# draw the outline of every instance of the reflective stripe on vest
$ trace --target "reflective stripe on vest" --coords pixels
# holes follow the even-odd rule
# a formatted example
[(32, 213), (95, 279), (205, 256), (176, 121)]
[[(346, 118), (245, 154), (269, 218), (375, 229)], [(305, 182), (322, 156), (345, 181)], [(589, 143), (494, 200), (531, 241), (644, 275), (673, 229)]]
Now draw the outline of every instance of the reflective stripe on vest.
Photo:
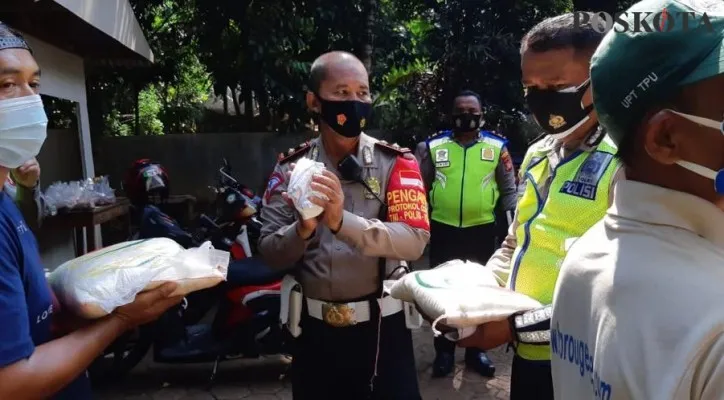
[(466, 148), (454, 141), (449, 133), (431, 139), (428, 143), (431, 159), (435, 166), (435, 176), (430, 193), (430, 204), (432, 208), (431, 219), (438, 222), (457, 227), (468, 227), (491, 223), (495, 220), (494, 210), (499, 194), (495, 173), (505, 141), (481, 132), (478, 142)]
[[(509, 283), (511, 289), (529, 296), (546, 305), (551, 304), (555, 286), (561, 265), (571, 244), (604, 216), (609, 204), (609, 193), (612, 179), (620, 163), (615, 156), (616, 147), (607, 138), (591, 153), (579, 151), (562, 160), (554, 171), (550, 171), (548, 157), (543, 153), (531, 153), (524, 176), (526, 183), (524, 192), (518, 203), (518, 226), (516, 233), (518, 245), (512, 257), (513, 265)], [(516, 350), (520, 357), (531, 360), (550, 360), (550, 346), (520, 344)], [(551, 180), (547, 198), (543, 198), (537, 187), (546, 184), (547, 179)]]

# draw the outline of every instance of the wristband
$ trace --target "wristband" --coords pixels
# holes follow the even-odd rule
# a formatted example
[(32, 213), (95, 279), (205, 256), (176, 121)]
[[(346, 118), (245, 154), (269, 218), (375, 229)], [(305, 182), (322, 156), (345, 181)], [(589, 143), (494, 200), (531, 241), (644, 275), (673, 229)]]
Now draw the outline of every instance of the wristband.
[(335, 235), (341, 230), (344, 220), (343, 221), (344, 216), (342, 216), (339, 226), (337, 230), (334, 230), (330, 228), (330, 231)]
[(521, 343), (537, 345), (550, 345), (550, 320), (552, 313), (552, 307), (547, 307), (526, 312), (513, 314), (510, 318), (514, 338), (517, 343)]

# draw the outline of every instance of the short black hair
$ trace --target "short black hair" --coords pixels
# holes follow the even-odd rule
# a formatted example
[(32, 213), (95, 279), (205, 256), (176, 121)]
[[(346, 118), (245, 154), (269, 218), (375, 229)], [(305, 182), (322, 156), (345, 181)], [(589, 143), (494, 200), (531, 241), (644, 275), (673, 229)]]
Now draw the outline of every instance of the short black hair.
[[(543, 52), (562, 49), (572, 47), (577, 51), (592, 51), (596, 49), (606, 33), (597, 31), (590, 23), (577, 22), (573, 12), (560, 15), (546, 19), (533, 27), (521, 40), (521, 54), (529, 49), (535, 52)], [(588, 21), (595, 21), (599, 19), (593, 16), (594, 13), (587, 12), (589, 15)]]
[(483, 106), (480, 95), (472, 90), (469, 90), (465, 89), (467, 90), (462, 90), (456, 94), (456, 95), (453, 100), (454, 101), (459, 98), (462, 97), (475, 97), (478, 102), (482, 110)]

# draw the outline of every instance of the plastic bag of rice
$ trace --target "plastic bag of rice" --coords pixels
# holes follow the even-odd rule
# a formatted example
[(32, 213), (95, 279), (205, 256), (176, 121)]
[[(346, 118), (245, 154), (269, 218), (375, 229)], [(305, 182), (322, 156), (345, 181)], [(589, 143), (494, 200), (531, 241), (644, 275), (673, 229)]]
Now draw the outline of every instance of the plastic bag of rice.
[(208, 242), (197, 248), (185, 249), (171, 239), (161, 238), (152, 239), (124, 242), (95, 251), (64, 263), (49, 275), (48, 280), (60, 303), (80, 316), (87, 318), (99, 318), (108, 314), (118, 307), (132, 302), (138, 293), (160, 286), (163, 282), (172, 281), (178, 283), (178, 287), (171, 296), (184, 295), (199, 290), (214, 286), (225, 280), (229, 261), (229, 252), (214, 249)]
[(406, 302), (415, 303), (424, 314), (433, 319), (432, 329), (436, 336), (441, 333), (435, 328), (439, 322), (454, 328), (470, 328), (489, 322), (504, 320), (516, 312), (534, 309), (542, 306), (539, 302), (527, 296), (501, 287), (492, 271), (480, 264), (458, 260), (452, 260), (430, 270), (415, 271), (392, 283), (387, 289), (391, 296)]
[(297, 161), (294, 169), (289, 180), (287, 191), (298, 212), (300, 213), (303, 220), (310, 219), (316, 217), (322, 213), (323, 209), (310, 200), (313, 195), (326, 200), (325, 195), (311, 189), (311, 185), (314, 175), (322, 173), (325, 169), (324, 163), (314, 161), (305, 157)]

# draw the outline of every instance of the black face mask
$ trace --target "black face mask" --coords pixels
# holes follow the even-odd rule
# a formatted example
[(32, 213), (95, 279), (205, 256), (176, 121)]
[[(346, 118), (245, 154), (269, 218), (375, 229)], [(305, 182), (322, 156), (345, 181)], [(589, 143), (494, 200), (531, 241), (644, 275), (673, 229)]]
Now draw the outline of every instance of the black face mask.
[(483, 122), (481, 114), (464, 113), (460, 114), (452, 115), (451, 117), (453, 128), (454, 133), (461, 133), (473, 131), (477, 130), (481, 127)]
[(345, 137), (352, 138), (359, 136), (367, 124), (371, 114), (372, 104), (359, 101), (336, 101), (323, 99), (320, 95), (316, 95), (321, 104), (320, 118), (326, 123), (336, 132)]
[(562, 138), (570, 134), (587, 120), (593, 108), (592, 104), (584, 108), (582, 102), (582, 98), (590, 85), (589, 79), (578, 87), (560, 90), (542, 90), (534, 88), (529, 88), (525, 97), (528, 107), (535, 117), (539, 125), (548, 133), (558, 138)]

